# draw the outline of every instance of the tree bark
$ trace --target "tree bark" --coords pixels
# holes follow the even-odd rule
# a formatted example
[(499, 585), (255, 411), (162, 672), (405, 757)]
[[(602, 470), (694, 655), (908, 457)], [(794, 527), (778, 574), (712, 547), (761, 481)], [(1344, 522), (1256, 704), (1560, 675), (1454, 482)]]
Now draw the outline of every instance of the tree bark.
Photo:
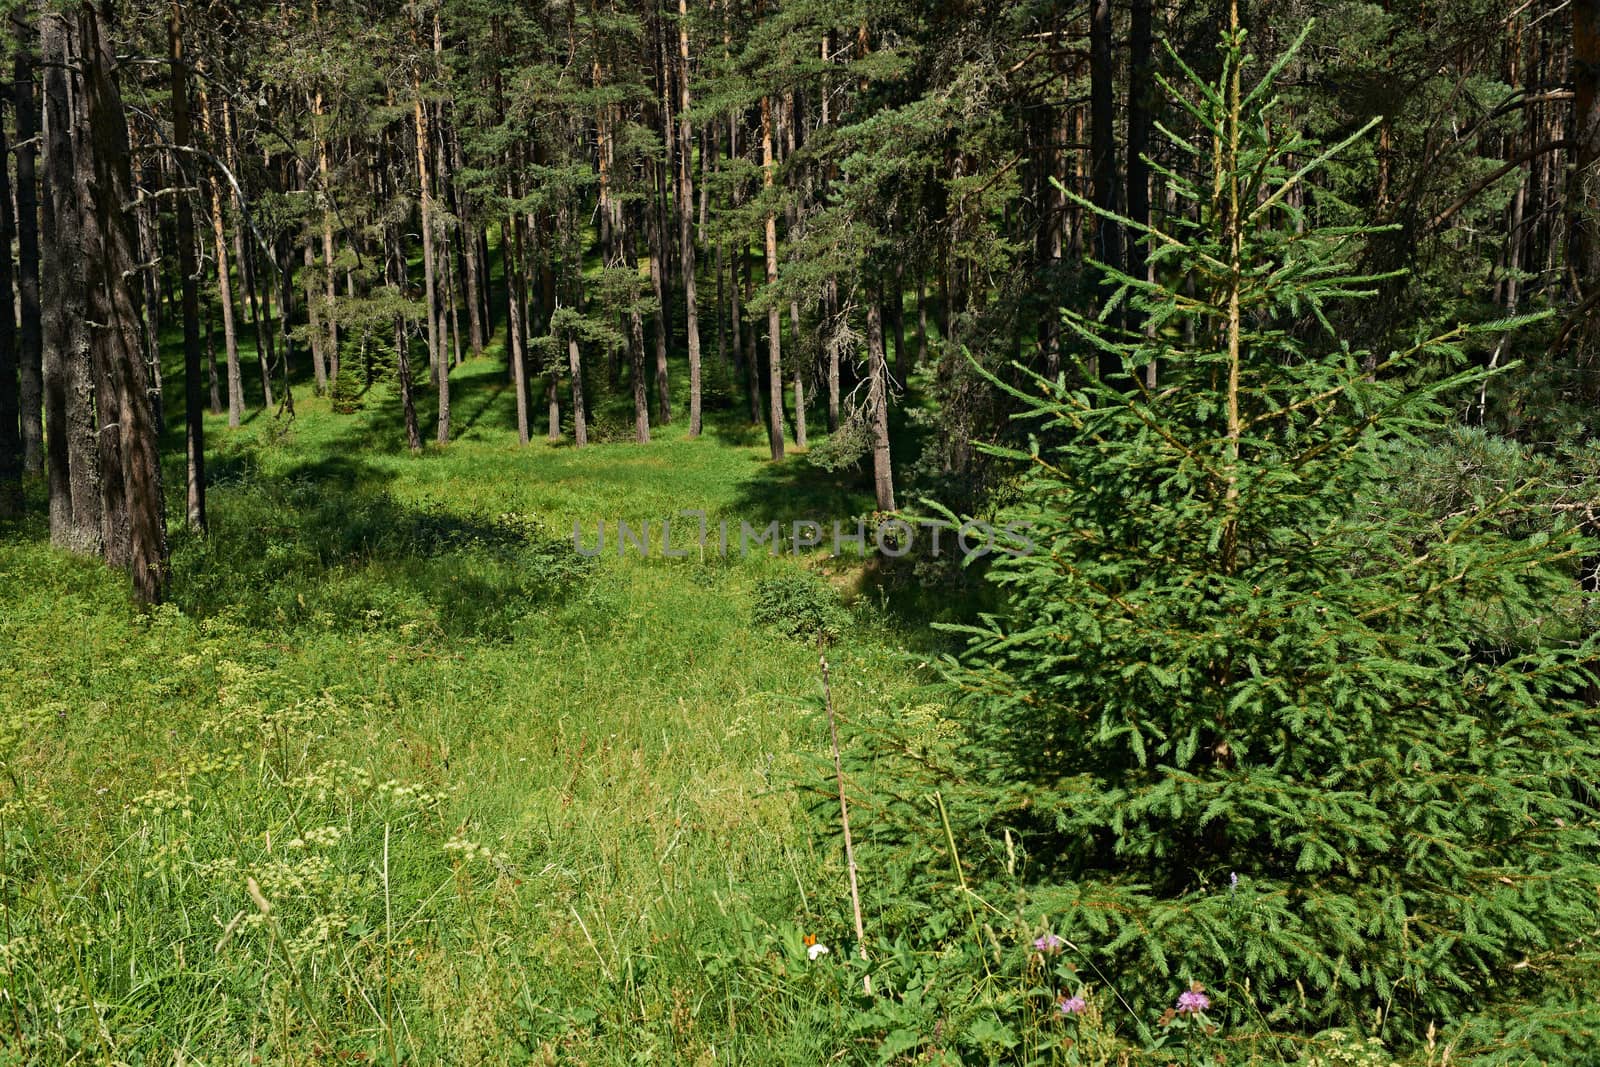
[(441, 352), (436, 309), (436, 271), (434, 253), (434, 224), (429, 162), (429, 126), (426, 109), (422, 97), (420, 79), (415, 80), (414, 114), (425, 283), (425, 294), (430, 367), (435, 371), (438, 390), (438, 412), (437, 443), (443, 445), (449, 442), (450, 427), (449, 362)]
[(678, 27), (679, 153), (680, 170), (678, 188), (679, 239), (686, 312), (686, 337), (689, 366), (689, 438), (696, 438), (702, 431), (701, 340), (699, 330), (696, 278), (696, 255), (693, 230), (694, 193), (692, 174), (692, 135), (689, 116), (691, 105), (687, 0), (678, 0), (679, 23)]
[[(1096, 206), (1106, 211), (1116, 211), (1118, 205), (1114, 125), (1114, 70), (1112, 58), (1112, 23), (1111, 0), (1090, 0), (1091, 82), (1091, 140), (1093, 199)], [(1102, 217), (1097, 220), (1095, 256), (1101, 263), (1116, 269), (1122, 266), (1121, 229), (1113, 220)]]
[[(102, 442), (116, 437), (122, 486), (116, 486), (102, 450), (102, 502), (113, 506), (102, 517), (103, 531), (108, 517), (126, 524), (115, 534), (125, 536), (135, 599), (144, 606), (161, 602), (169, 577), (165, 517), (157, 439), (144, 363), (138, 342), (140, 318), (137, 299), (129, 279), (134, 275), (136, 241), (124, 206), (133, 201), (128, 134), (122, 100), (114, 80), (115, 56), (103, 31), (101, 12), (87, 2), (79, 6), (78, 22), (84, 68), (83, 97), (91, 159), (78, 159), (80, 197), (86, 192), (93, 211), (85, 216), (83, 254), (90, 271), (88, 310), (92, 324), (98, 381), (110, 387), (101, 407), (103, 432)], [(106, 548), (108, 561), (116, 562), (121, 549), (108, 538)]]
[(40, 293), (39, 201), (37, 196), (36, 161), (38, 155), (39, 107), (34, 80), (34, 30), (20, 10), (14, 15), (13, 28), (17, 43), (13, 91), (17, 128), (15, 200), (17, 209), (19, 334), (20, 423), (25, 476), (43, 473), (45, 453), (43, 415), (42, 328)]
[[(668, 356), (668, 330), (665, 308), (667, 292), (666, 279), (666, 237), (659, 213), (652, 204), (645, 208), (648, 252), (650, 257), (650, 277), (655, 300), (652, 318), (655, 362), (655, 380), (658, 416), (661, 424), (666, 425), (671, 422)], [(669, 180), (663, 172), (662, 181)]]
[[(420, 452), (423, 446), (415, 405), (413, 379), (410, 363), (410, 335), (403, 316), (396, 314), (394, 326), (394, 344), (396, 356), (396, 371), (408, 448), (413, 453)], [(391, 283), (398, 294), (404, 296), (408, 288), (408, 283), (404, 250), (398, 232), (398, 226), (390, 225), (386, 230), (387, 262)]]
[[(209, 215), (215, 260), (215, 272), (224, 337), (228, 415), (229, 428), (238, 428), (242, 420), (243, 404), (242, 385), (228, 244), (223, 207), (225, 193), (216, 178), (207, 182)], [(202, 92), (199, 97), (202, 128), (209, 142), (211, 130), (211, 114), (206, 94)]]
[[(523, 263), (521, 226), (515, 217), (508, 215), (502, 232), (508, 312), (508, 342), (510, 358), (510, 370), (516, 405), (519, 444), (528, 445), (530, 438), (526, 366), (526, 331), (524, 323), (526, 300), (521, 268)], [(515, 255), (509, 250), (515, 245)]]
[(9, 172), (9, 150), (2, 116), (0, 116), (0, 516), (20, 515), (23, 505), (22, 482), (24, 460), (21, 427), (20, 390), (13, 276), (12, 246), (15, 228), (12, 214)]
[(44, 197), (42, 205), (42, 354), (51, 544), (75, 553), (99, 555), (101, 548), (100, 479), (91, 358), (85, 324), (87, 316), (81, 219), (76, 187), (78, 166), (74, 145), (78, 111), (67, 70), (74, 57), (72, 24), (65, 15), (44, 15), (39, 22), (43, 61)]
[(875, 496), (878, 511), (896, 511), (888, 427), (888, 371), (885, 353), (880, 301), (869, 297), (867, 311), (869, 393), (868, 400), (868, 413), (872, 443)]
[[(785, 447), (783, 424), (783, 381), (781, 359), (781, 316), (777, 300), (776, 286), (778, 270), (776, 214), (769, 202), (765, 216), (765, 253), (766, 263), (768, 339), (768, 431), (771, 460), (777, 461), (784, 459)], [(770, 198), (775, 182), (775, 170), (772, 104), (770, 96), (763, 96), (761, 104), (763, 167), (763, 184)]]
[[(195, 255), (196, 238), (190, 197), (186, 192), (176, 197), (176, 223), (181, 296), (185, 392), (185, 432), (187, 467), (186, 518), (190, 530), (203, 533), (206, 529), (204, 454), (204, 406), (202, 398), (202, 360)], [(169, 33), (170, 81), (174, 144), (181, 150), (192, 146), (193, 134), (182, 34), (182, 6), (174, 0), (170, 7)], [(179, 173), (184, 172), (180, 160)]]

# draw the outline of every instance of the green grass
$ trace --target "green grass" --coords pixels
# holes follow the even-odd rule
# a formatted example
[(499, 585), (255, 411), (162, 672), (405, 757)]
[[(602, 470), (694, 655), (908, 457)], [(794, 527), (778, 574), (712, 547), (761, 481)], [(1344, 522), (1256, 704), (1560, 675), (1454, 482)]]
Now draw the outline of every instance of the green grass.
[[(209, 418), (211, 539), (175, 532), (173, 604), (145, 618), (128, 609), (124, 577), (50, 550), (41, 517), (0, 530), (0, 985), (0, 1063), (810, 1063), (872, 1056), (843, 1037), (853, 1008), (834, 995), (773, 987), (770, 968), (746, 972), (725, 963), (781, 931), (803, 930), (843, 946), (849, 921), (841, 861), (806, 816), (794, 783), (814, 780), (826, 740), (814, 649), (751, 625), (757, 583), (800, 564), (791, 559), (581, 561), (568, 549), (573, 521), (662, 519), (688, 507), (731, 519), (847, 518), (870, 508), (870, 497), (795, 460), (773, 468), (733, 413), (690, 442), (677, 422), (648, 445), (518, 445), (502, 367), (486, 358), (453, 375), (457, 441), (414, 457), (404, 450), (397, 402), (379, 386), (355, 415), (336, 415), (301, 386), (292, 423), (255, 410), (240, 431)], [(848, 725), (926, 698), (901, 646), (924, 638), (868, 594), (834, 659), (834, 690)], [(168, 417), (181, 414), (169, 375)]]

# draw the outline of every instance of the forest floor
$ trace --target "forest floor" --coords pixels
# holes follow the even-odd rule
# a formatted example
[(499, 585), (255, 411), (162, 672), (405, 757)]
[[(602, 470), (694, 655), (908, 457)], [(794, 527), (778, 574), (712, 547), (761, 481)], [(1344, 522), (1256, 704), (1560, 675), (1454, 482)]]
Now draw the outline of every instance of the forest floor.
[[(0, 1027), (21, 1039), (0, 1044), (0, 1062), (818, 1063), (841, 1051), (806, 1015), (848, 1008), (786, 999), (727, 968), (738, 946), (775, 929), (848, 943), (843, 864), (806, 810), (806, 783), (825, 796), (830, 768), (816, 649), (752, 625), (753, 592), (760, 578), (817, 560), (616, 558), (612, 523), (670, 518), (689, 508), (753, 525), (805, 516), (846, 520), (870, 510), (870, 496), (797, 459), (769, 465), (763, 437), (730, 412), (713, 413), (704, 440), (687, 440), (681, 423), (658, 429), (652, 444), (517, 445), (512, 399), (500, 361), (484, 358), (454, 373), (455, 441), (407, 454), (396, 401), (378, 387), (345, 415), (300, 387), (293, 421), (253, 409), (241, 430), (210, 417), (210, 539), (179, 532), (181, 469), (166, 470), (174, 520), (173, 604), (143, 618), (129, 609), (125, 576), (51, 550), (42, 516), (0, 531), (0, 908)], [(859, 599), (851, 634), (829, 653), (845, 735), (886, 708), (928, 700), (915, 649), (933, 640), (886, 595), (861, 586), (860, 566), (831, 576)], [(570, 550), (575, 520), (592, 546), (596, 522), (607, 523), (607, 553), (590, 563)], [(418, 411), (431, 438), (433, 392), (421, 391)]]

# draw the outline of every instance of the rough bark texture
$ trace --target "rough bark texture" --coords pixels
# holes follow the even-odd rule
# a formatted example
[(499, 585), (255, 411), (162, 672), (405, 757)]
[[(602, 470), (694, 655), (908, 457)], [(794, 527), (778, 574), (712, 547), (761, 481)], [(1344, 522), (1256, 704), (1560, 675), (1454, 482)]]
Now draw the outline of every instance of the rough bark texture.
[(4, 122), (0, 120), (0, 516), (18, 514), (22, 509), (23, 444), (21, 431), (16, 320), (11, 250), (14, 236), (9, 169), (6, 163), (9, 147), (5, 134)]
[(50, 15), (40, 18), (40, 36), (43, 61), (44, 199), (42, 206), (42, 342), (51, 544), (84, 555), (101, 553), (100, 484), (92, 370), (86, 329), (85, 281), (73, 135), (78, 115), (67, 64), (75, 59), (74, 28), (65, 16)]
[[(107, 531), (107, 562), (117, 563), (123, 537), (136, 601), (146, 605), (160, 602), (166, 590), (168, 566), (165, 515), (155, 421), (139, 339), (141, 317), (132, 278), (136, 264), (134, 231), (124, 206), (133, 201), (128, 136), (121, 97), (114, 80), (115, 57), (103, 32), (101, 12), (86, 2), (78, 8), (78, 25), (84, 61), (83, 93), (90, 159), (78, 159), (80, 197), (89, 192), (84, 230), (83, 258), (92, 265), (88, 303), (98, 381), (109, 388), (101, 405), (102, 442), (116, 441), (118, 471), (113, 472), (106, 462), (109, 449), (102, 448), (102, 529)], [(114, 486), (113, 473), (121, 475), (121, 487)]]
[(15, 194), (17, 217), (19, 323), (18, 348), (21, 411), (20, 418), (25, 474), (34, 476), (43, 472), (45, 452), (43, 422), (42, 322), (40, 300), (40, 254), (36, 162), (38, 156), (39, 106), (35, 83), (33, 29), (19, 12), (12, 25), (18, 45), (15, 60), (14, 98), (17, 130)]

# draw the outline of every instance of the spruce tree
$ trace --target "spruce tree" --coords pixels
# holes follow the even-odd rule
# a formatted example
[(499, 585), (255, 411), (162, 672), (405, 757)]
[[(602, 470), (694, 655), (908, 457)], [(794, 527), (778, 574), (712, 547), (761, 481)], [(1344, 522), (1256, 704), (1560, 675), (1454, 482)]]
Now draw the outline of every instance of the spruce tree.
[[(1018, 502), (1003, 518), (1031, 524), (1032, 552), (996, 555), (991, 571), (1005, 607), (964, 632), (968, 647), (950, 673), (968, 694), (967, 779), (953, 808), (983, 822), (971, 832), (1026, 850), (1030, 909), (1091, 958), (1138, 1014), (1149, 1020), (1194, 980), (1211, 990), (1217, 1019), (1310, 1028), (1355, 1022), (1402, 1041), (1511, 997), (1535, 999), (1599, 919), (1594, 796), (1597, 728), (1589, 700), (1595, 642), (1578, 631), (1577, 558), (1592, 549), (1557, 517), (1540, 533), (1498, 519), (1523, 491), (1516, 486), (1439, 517), (1384, 494), (1407, 450), (1435, 430), (1480, 370), (1412, 379), (1413, 367), (1460, 364), (1468, 335), (1517, 325), (1504, 322), (1425, 335), (1387, 354), (1358, 350), (1329, 325), (1379, 286), (1354, 267), (1373, 230), (1324, 224), (1294, 191), (1373, 127), (1323, 149), (1276, 120), (1273, 83), (1294, 49), (1252, 84), (1237, 15), (1222, 41), (1221, 77), (1206, 83), (1173, 55), (1184, 80), (1163, 86), (1202, 131), (1183, 170), (1156, 168), (1185, 207), (1152, 226), (1117, 217), (1149, 257), (1149, 277), (1100, 267), (1114, 294), (1095, 317), (1065, 313), (1080, 372), (1008, 386), (1032, 432), (1030, 447), (1001, 453), (1023, 467)], [(1586, 1024), (1570, 1011), (1541, 1021), (1553, 1043)], [(1146, 388), (1143, 368), (1160, 364), (1160, 388)]]

